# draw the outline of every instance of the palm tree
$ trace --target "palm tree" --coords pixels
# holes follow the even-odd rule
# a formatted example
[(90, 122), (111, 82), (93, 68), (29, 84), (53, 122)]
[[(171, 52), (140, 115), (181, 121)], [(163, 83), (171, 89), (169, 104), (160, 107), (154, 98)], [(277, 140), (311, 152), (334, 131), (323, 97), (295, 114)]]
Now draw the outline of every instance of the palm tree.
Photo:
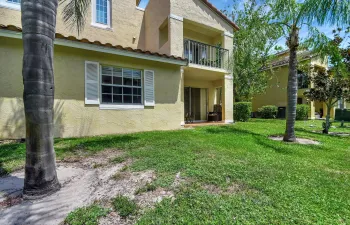
[[(58, 182), (55, 161), (55, 153), (53, 145), (53, 123), (54, 113), (53, 109), (54, 99), (53, 51), (56, 25), (56, 19), (58, 4), (58, 0), (21, 0), (21, 6), (22, 34), (24, 51), (23, 60), (23, 70), (22, 70), (24, 89), (23, 95), (26, 124), (26, 154), (25, 177), (24, 183), (23, 196), (28, 199), (35, 199), (55, 192), (60, 189), (60, 183)], [(90, 1), (86, 0), (69, 0), (64, 8), (64, 20), (72, 25), (76, 25), (79, 32), (84, 25), (84, 17)]]
[(308, 27), (309, 34), (308, 43), (310, 47), (314, 47), (323, 43), (326, 43), (328, 39), (313, 26), (316, 22), (318, 25), (333, 24), (340, 26), (349, 22), (350, 20), (350, 4), (349, 0), (344, 1), (326, 0), (306, 0), (302, 2), (295, 0), (272, 0), (271, 8), (274, 14), (273, 23), (282, 26), (287, 37), (287, 45), (289, 49), (289, 70), (287, 92), (287, 115), (285, 135), (283, 140), (289, 142), (295, 142), (296, 140), (294, 125), (295, 126), (298, 87), (297, 76), (297, 64), (298, 66), (297, 53), (300, 43), (299, 36), (300, 29), (304, 26)]

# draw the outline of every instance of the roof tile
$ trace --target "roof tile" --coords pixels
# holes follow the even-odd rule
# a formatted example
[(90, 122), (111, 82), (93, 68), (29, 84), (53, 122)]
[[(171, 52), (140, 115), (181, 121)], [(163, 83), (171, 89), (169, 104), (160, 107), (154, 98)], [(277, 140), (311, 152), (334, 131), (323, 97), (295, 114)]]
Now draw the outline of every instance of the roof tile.
[[(56, 32), (55, 37), (58, 39), (68, 40), (76, 42), (80, 42), (94, 45), (107, 47), (114, 48), (125, 51), (133, 52), (138, 53), (145, 54), (167, 58), (182, 61), (187, 61), (186, 59), (172, 55), (161, 54), (157, 52), (143, 51), (145, 50), (138, 49), (134, 49), (130, 47), (124, 47), (120, 45), (113, 45), (109, 43), (102, 43), (99, 41), (89, 41), (91, 40), (85, 38), (79, 39), (74, 36), (64, 36), (63, 34), (57, 33)], [(22, 28), (12, 25), (6, 25), (0, 24), (0, 29), (9, 30), (11, 31), (22, 32)]]

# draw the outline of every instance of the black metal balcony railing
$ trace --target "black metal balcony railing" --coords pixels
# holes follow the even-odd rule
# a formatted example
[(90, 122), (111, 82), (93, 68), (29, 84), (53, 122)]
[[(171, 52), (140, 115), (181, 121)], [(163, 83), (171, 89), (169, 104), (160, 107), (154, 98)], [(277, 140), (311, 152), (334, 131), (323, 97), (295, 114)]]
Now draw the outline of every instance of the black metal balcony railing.
[(222, 48), (218, 46), (214, 46), (187, 39), (185, 39), (184, 42), (184, 58), (188, 59), (189, 63), (195, 64), (208, 67), (223, 69), (228, 69), (229, 61), (229, 50)]

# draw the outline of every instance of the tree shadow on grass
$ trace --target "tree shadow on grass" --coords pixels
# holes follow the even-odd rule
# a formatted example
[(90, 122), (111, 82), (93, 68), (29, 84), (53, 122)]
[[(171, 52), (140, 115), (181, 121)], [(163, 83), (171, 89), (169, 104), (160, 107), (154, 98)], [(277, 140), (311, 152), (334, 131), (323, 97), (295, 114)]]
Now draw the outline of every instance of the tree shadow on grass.
[[(122, 135), (120, 136), (106, 136), (86, 138), (80, 139), (82, 138), (71, 138), (66, 141), (66, 139), (58, 140), (55, 141), (55, 145), (57, 145), (55, 148), (57, 156), (62, 157), (68, 155), (72, 156), (77, 155), (89, 155), (97, 153), (106, 149), (115, 148), (121, 148), (127, 144), (133, 142), (139, 138), (133, 136), (127, 135)], [(61, 146), (57, 144), (63, 144)]]
[[(298, 132), (309, 134), (311, 134), (315, 136), (324, 138), (331, 137), (337, 138), (340, 139), (349, 138), (348, 136), (333, 135), (329, 134), (323, 134), (321, 129), (320, 131), (322, 132), (318, 133), (320, 132), (315, 132), (308, 130), (304, 128), (295, 128), (295, 131)], [(331, 130), (330, 132), (332, 132)]]
[[(121, 135), (119, 136), (103, 136), (99, 137), (79, 138), (57, 139), (55, 141), (55, 148), (56, 154), (58, 158), (63, 158), (67, 156), (81, 156), (92, 155), (101, 151), (105, 149), (114, 148), (121, 148), (127, 144), (133, 142), (139, 138), (133, 136), (127, 135)], [(23, 167), (25, 163), (26, 151), (26, 147), (24, 143), (14, 143), (10, 144), (6, 144), (0, 145), (0, 177), (10, 173), (14, 170), (19, 169)]]
[[(322, 150), (330, 150), (324, 146), (320, 145), (302, 145), (297, 143), (293, 143), (279, 142), (269, 139), (268, 136), (279, 136), (282, 134), (272, 134), (270, 135), (255, 133), (251, 131), (240, 129), (230, 126), (221, 126), (219, 127), (207, 127), (204, 131), (213, 134), (227, 134), (238, 135), (242, 136), (243, 135), (247, 135), (251, 136), (253, 141), (264, 148), (271, 149), (278, 153), (285, 154), (297, 154), (293, 147), (297, 146), (319, 151)], [(314, 133), (312, 134), (316, 134), (318, 133)]]

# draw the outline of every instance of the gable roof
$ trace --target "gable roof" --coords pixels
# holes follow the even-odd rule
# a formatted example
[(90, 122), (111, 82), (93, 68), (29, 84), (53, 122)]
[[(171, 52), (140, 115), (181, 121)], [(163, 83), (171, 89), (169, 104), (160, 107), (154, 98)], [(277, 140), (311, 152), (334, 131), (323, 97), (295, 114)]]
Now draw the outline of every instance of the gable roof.
[(218, 9), (207, 0), (201, 0), (202, 2), (217, 14), (224, 20), (228, 23), (234, 28), (238, 31), (240, 28), (231, 20)]
[[(165, 60), (178, 64), (176, 63), (187, 65), (187, 59), (179, 57), (172, 55), (163, 54), (156, 52), (146, 51), (139, 49), (134, 49), (130, 47), (124, 47), (120, 45), (113, 45), (109, 43), (102, 43), (98, 41), (91, 41), (85, 38), (79, 39), (73, 36), (65, 36), (59, 33), (56, 33), (55, 36), (56, 39), (64, 41), (70, 41), (74, 43), (81, 44), (86, 44), (92, 47), (102, 47), (107, 48), (111, 50), (116, 50), (112, 52), (123, 52), (128, 56), (132, 57), (141, 58), (140, 55), (144, 58), (150, 60), (159, 61), (165, 61)], [(0, 31), (5, 30), (19, 33), (23, 32), (21, 28), (13, 25), (6, 25), (0, 24)], [(88, 47), (84, 49), (89, 49)]]

